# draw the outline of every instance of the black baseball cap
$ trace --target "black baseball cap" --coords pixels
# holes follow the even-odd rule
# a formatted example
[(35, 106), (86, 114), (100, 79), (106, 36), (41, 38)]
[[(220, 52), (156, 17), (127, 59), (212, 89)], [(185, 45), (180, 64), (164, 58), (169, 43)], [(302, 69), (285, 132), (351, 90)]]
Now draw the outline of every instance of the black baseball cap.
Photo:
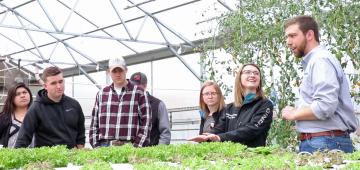
[(138, 85), (146, 85), (147, 83), (147, 78), (145, 74), (140, 72), (135, 72), (137, 73), (132, 74), (130, 80), (133, 84)]

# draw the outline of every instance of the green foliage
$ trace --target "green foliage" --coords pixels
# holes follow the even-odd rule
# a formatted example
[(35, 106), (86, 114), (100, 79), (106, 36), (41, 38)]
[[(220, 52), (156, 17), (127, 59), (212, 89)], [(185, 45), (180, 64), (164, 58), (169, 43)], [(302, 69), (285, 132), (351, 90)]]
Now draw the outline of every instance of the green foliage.
[(294, 122), (282, 121), (284, 120), (278, 119), (274, 119), (269, 133), (268, 139), (267, 141), (268, 145), (277, 145), (281, 146), (286, 149), (292, 151), (296, 150), (296, 145), (298, 141), (297, 138), (297, 133), (295, 129)]
[(100, 161), (97, 161), (93, 162), (89, 162), (89, 164), (85, 164), (81, 169), (82, 170), (112, 170), (112, 168), (108, 162)]
[(357, 151), (352, 153), (348, 155), (347, 155), (346, 159), (349, 160), (360, 160), (360, 151)]
[[(48, 147), (32, 149), (0, 149), (0, 169), (52, 169), (56, 167), (63, 167), (69, 164), (83, 165), (82, 169), (91, 170), (101, 169), (102, 170), (111, 169), (110, 163), (129, 163), (136, 169), (176, 170), (177, 169), (212, 169), (216, 170), (229, 169), (242, 169), (246, 170), (251, 169), (319, 169), (330, 166), (324, 163), (324, 156), (317, 156), (325, 154), (319, 153), (318, 155), (306, 156), (302, 159), (309, 160), (299, 166), (296, 162), (298, 158), (296, 153), (287, 151), (278, 147), (267, 147), (249, 148), (240, 144), (228, 142), (206, 142), (208, 143), (194, 144), (164, 145), (142, 148), (135, 148), (130, 145), (126, 145), (118, 147), (108, 147), (93, 149), (69, 150), (64, 146), (50, 148)], [(357, 152), (350, 154), (345, 154), (345, 158), (357, 158)], [(333, 156), (332, 160), (342, 160), (342, 157)], [(58, 160), (62, 160), (61, 163), (55, 164)], [(50, 153), (54, 155), (51, 155), (43, 156)], [(311, 161), (313, 163), (306, 163)]]
[(350, 163), (343, 168), (343, 170), (360, 170), (360, 162), (354, 162)]
[(165, 162), (149, 162), (151, 163), (146, 163), (136, 164), (134, 165), (134, 169), (139, 170), (150, 170), (148, 169), (155, 170), (179, 170), (182, 168), (178, 167), (175, 163), (175, 165)]
[(63, 167), (67, 165), (69, 161), (70, 152), (69, 151), (65, 146), (58, 146), (50, 149), (51, 148), (46, 147), (31, 149), (24, 148), (18, 149), (12, 149), (4, 148), (0, 150), (0, 159), (0, 165), (2, 165), (8, 168), (18, 168), (23, 165), (35, 162), (47, 162), (52, 165), (56, 167)]
[(48, 162), (33, 162), (28, 164), (27, 164), (23, 167), (21, 168), (24, 170), (52, 170), (54, 169), (54, 165)]
[[(229, 75), (233, 75), (241, 64), (248, 63), (257, 63), (261, 68), (265, 79), (263, 79), (266, 95), (276, 103), (275, 114), (280, 118), (280, 110), (287, 105), (294, 105), (296, 91), (300, 84), (301, 78), (299, 73), (301, 72), (299, 61), (289, 51), (284, 41), (284, 35), (283, 24), (285, 20), (297, 15), (312, 15), (319, 23), (321, 30), (321, 43), (327, 45), (331, 51), (339, 60), (343, 68), (352, 67), (356, 69), (360, 69), (360, 28), (360, 2), (353, 0), (346, 1), (330, 0), (313, 1), (309, 0), (302, 1), (298, 0), (261, 0), (257, 1), (249, 0), (241, 0), (236, 11), (226, 14), (221, 15), (226, 16), (219, 21), (219, 25), (214, 28), (213, 32), (218, 31), (216, 41), (223, 40), (223, 49), (233, 57), (228, 61), (223, 61), (221, 57), (215, 57), (214, 49), (210, 49), (208, 45), (204, 45), (201, 61), (206, 78), (221, 81), (224, 75), (213, 65), (219, 62)], [(271, 128), (269, 138), (270, 144), (275, 144), (294, 149), (296, 144), (296, 134), (292, 132), (294, 123), (280, 120), (276, 120)], [(360, 84), (360, 76), (355, 74), (350, 74), (349, 76), (352, 83), (351, 95), (355, 97), (355, 101), (360, 102)], [(221, 83), (226, 95), (232, 90), (226, 83)], [(274, 95), (270, 93), (277, 92), (277, 95)]]

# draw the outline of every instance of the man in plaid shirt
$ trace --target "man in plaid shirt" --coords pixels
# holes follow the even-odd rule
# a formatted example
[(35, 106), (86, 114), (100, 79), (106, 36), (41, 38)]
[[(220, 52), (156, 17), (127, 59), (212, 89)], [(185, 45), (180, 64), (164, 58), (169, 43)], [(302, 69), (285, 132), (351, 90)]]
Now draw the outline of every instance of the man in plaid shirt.
[(127, 143), (131, 143), (136, 147), (142, 147), (148, 145), (151, 126), (151, 114), (150, 105), (146, 94), (143, 89), (133, 84), (128, 80), (126, 78), (127, 69), (125, 61), (122, 57), (109, 59), (109, 68), (107, 71), (113, 82), (111, 85), (105, 87), (98, 92), (92, 114), (92, 118), (89, 135), (89, 141), (93, 148), (104, 146), (118, 146)]

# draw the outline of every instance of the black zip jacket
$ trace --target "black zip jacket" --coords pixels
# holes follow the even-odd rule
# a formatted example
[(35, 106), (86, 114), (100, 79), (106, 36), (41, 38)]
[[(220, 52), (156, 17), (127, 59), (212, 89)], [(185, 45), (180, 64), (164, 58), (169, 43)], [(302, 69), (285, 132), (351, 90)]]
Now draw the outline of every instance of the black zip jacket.
[(33, 134), (35, 134), (35, 147), (50, 146), (61, 145), (65, 145), (69, 148), (73, 148), (77, 145), (85, 145), (85, 134), (84, 117), (81, 106), (76, 100), (69, 97), (64, 94), (59, 102), (55, 102), (51, 100), (47, 97), (47, 91), (44, 89), (39, 91), (36, 99), (29, 109), (25, 117), (22, 125), (19, 132), (17, 141), (15, 147), (17, 148), (22, 147), (26, 147), (30, 144), (32, 140)]
[(269, 130), (271, 126), (273, 114), (273, 105), (270, 100), (257, 98), (252, 101), (240, 107), (235, 107), (233, 103), (229, 104), (226, 108), (222, 113), (218, 123), (213, 129), (212, 132), (218, 135), (221, 139), (221, 141), (230, 141), (234, 142), (241, 143), (250, 147), (265, 146)]
[(159, 129), (158, 108), (159, 104), (161, 101), (155, 97), (151, 95), (147, 92), (149, 103), (150, 103), (152, 116), (151, 117), (152, 126), (150, 133), (150, 141), (149, 146), (159, 145), (160, 133)]

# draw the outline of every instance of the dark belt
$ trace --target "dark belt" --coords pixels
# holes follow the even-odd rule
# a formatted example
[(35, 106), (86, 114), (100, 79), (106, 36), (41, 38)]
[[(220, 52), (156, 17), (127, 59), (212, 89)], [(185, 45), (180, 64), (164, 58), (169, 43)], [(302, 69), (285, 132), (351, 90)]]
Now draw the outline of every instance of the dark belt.
[(330, 130), (332, 131), (327, 131), (312, 133), (300, 133), (300, 136), (299, 137), (301, 141), (306, 140), (308, 140), (314, 137), (327, 136), (340, 136), (347, 135), (348, 133), (344, 131), (338, 130)]

